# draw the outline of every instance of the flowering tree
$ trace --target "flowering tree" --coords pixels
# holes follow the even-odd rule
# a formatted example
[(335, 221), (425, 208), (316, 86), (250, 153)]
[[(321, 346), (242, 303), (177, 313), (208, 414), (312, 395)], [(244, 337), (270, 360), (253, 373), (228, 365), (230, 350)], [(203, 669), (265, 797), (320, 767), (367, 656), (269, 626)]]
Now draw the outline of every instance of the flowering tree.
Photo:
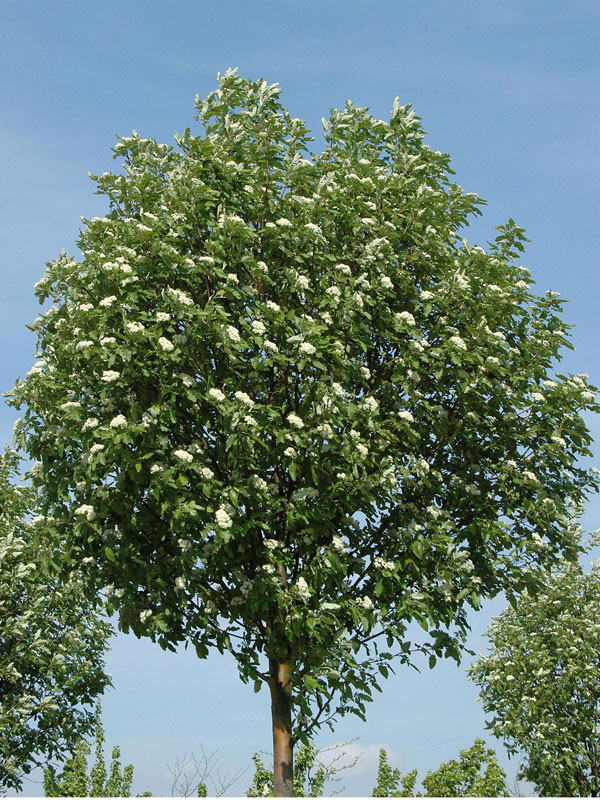
[(457, 237), (482, 202), (450, 181), (449, 156), (428, 149), (415, 112), (396, 102), (388, 123), (351, 104), (325, 121), (325, 150), (308, 158), (309, 130), (279, 103), (279, 87), (226, 72), (217, 90), (196, 105), (204, 133), (176, 136), (177, 148), (134, 135), (119, 139), (114, 150), (125, 170), (94, 177), (111, 206), (105, 217), (86, 220), (79, 242), (82, 261), (59, 255), (35, 289), (41, 301), (54, 297), (55, 304), (34, 322), (41, 358), (13, 391), (12, 403), (27, 408), (17, 436), (36, 463), (33, 479), (43, 490), (63, 559), (87, 564), (90, 586), (104, 590), (121, 626), (173, 650), (180, 641), (191, 644), (202, 659), (212, 646), (234, 653), (242, 679), (271, 690), (276, 795), (293, 792), (292, 745), (347, 710), (364, 717), (365, 704), (391, 659), (407, 661), (413, 648), (404, 633), (413, 619), (430, 631), (430, 655), (459, 655), (466, 606), (503, 589), (510, 593), (535, 580), (535, 568), (577, 550), (562, 521), (572, 502), (579, 502), (595, 481), (574, 462), (591, 441), (580, 412), (597, 406), (585, 376), (553, 376), (550, 368), (567, 339), (557, 294), (533, 295), (527, 270), (514, 264), (525, 236), (511, 220), (486, 252)]
[(520, 776), (534, 783), (537, 791), (546, 796), (598, 796), (600, 792), (600, 732), (598, 722), (600, 710), (600, 670), (598, 664), (600, 645), (600, 563), (596, 562), (589, 573), (585, 573), (575, 564), (566, 564), (551, 576), (537, 597), (524, 595), (514, 608), (506, 609), (492, 624), (488, 632), (491, 652), (482, 657), (470, 668), (470, 676), (479, 687), (485, 712), (492, 715), (489, 726), (496, 736), (503, 740), (510, 753), (525, 753)]
[(16, 453), (7, 450), (0, 459), (0, 790), (22, 788), (22, 775), (51, 758), (63, 758), (77, 738), (90, 730), (94, 720), (91, 710), (84, 709), (110, 684), (110, 678), (104, 671), (102, 658), (111, 627), (99, 619), (83, 596), (80, 585), (74, 576), (63, 583), (48, 574), (49, 551), (35, 537), (42, 520), (35, 517), (29, 523), (25, 520), (35, 506), (32, 489), (14, 484), (19, 462)]

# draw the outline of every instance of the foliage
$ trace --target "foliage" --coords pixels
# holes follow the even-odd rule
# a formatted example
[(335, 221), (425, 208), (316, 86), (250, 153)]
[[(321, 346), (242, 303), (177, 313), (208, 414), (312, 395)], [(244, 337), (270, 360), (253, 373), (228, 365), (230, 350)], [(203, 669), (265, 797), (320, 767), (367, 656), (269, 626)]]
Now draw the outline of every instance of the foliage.
[[(195, 104), (205, 133), (183, 132), (174, 148), (137, 134), (119, 139), (114, 151), (124, 170), (93, 177), (111, 206), (106, 216), (83, 221), (80, 261), (61, 253), (35, 288), (41, 302), (53, 297), (55, 304), (30, 325), (38, 336), (39, 360), (11, 394), (13, 405), (26, 408), (17, 439), (37, 462), (31, 479), (44, 490), (46, 522), (66, 566), (83, 563), (91, 591), (104, 590), (122, 628), (173, 650), (184, 640), (203, 658), (212, 646), (234, 653), (241, 677), (259, 689), (267, 679), (266, 661), (290, 664), (295, 738), (306, 742), (318, 727), (349, 711), (364, 719), (365, 705), (394, 661), (405, 663), (419, 646), (435, 657), (460, 655), (468, 607), (503, 589), (510, 595), (538, 581), (538, 568), (577, 552), (563, 519), (598, 481), (575, 463), (591, 442), (582, 412), (599, 409), (586, 376), (553, 375), (552, 369), (568, 340), (557, 293), (534, 295), (528, 270), (514, 263), (524, 248), (524, 232), (510, 219), (486, 251), (459, 236), (483, 201), (450, 181), (449, 156), (429, 149), (416, 113), (397, 101), (387, 122), (350, 103), (324, 120), (325, 150), (309, 155), (309, 130), (280, 104), (278, 86), (241, 78), (232, 70), (219, 77), (219, 89)], [(423, 645), (408, 641), (406, 628), (415, 619), (431, 635)]]
[[(347, 764), (339, 766), (339, 761), (346, 754), (343, 750), (339, 753), (327, 764), (317, 759), (322, 754), (330, 750), (316, 751), (311, 743), (301, 746), (296, 756), (294, 770), (294, 797), (322, 797), (325, 784), (332, 781), (339, 781), (339, 772), (355, 765), (357, 758)], [(273, 796), (273, 772), (265, 767), (259, 754), (254, 754), (253, 759), (255, 770), (253, 779), (246, 796), (250, 797)], [(343, 748), (345, 745), (336, 745), (333, 749)], [(332, 796), (338, 793), (334, 790), (328, 794)]]
[[(129, 797), (133, 776), (133, 765), (128, 765), (122, 768), (120, 762), (120, 748), (116, 745), (112, 751), (112, 757), (109, 773), (107, 770), (104, 755), (105, 734), (100, 719), (100, 707), (98, 703), (96, 711), (95, 738), (95, 762), (88, 772), (88, 757), (91, 752), (91, 744), (82, 737), (76, 743), (75, 752), (65, 763), (60, 774), (56, 774), (56, 769), (50, 765), (44, 771), (43, 789), (45, 797)], [(148, 792), (141, 796), (151, 796)]]
[(27, 521), (36, 510), (36, 495), (30, 487), (15, 484), (19, 468), (19, 456), (8, 448), (0, 458), (0, 789), (21, 789), (23, 775), (52, 758), (62, 759), (74, 738), (89, 731), (93, 722), (93, 711), (88, 708), (110, 683), (110, 676), (105, 673), (103, 657), (111, 630), (84, 598), (78, 575), (74, 571), (62, 582), (48, 572), (48, 562), (51, 555), (45, 543), (46, 527), (39, 516)]
[(533, 783), (542, 795), (563, 796), (592, 796), (600, 794), (600, 732), (598, 726), (600, 707), (600, 668), (598, 662), (600, 647), (600, 565), (597, 561), (587, 574), (577, 565), (567, 564), (550, 576), (537, 596), (525, 595), (493, 621), (488, 631), (491, 652), (480, 657), (470, 669), (470, 676), (478, 686), (484, 709), (490, 716), (489, 727), (511, 752), (525, 754), (519, 776)]
[(417, 776), (417, 770), (413, 770), (402, 776), (397, 768), (391, 768), (387, 760), (387, 755), (384, 749), (380, 749), (379, 767), (377, 784), (373, 791), (372, 797), (411, 797), (415, 796), (436, 797), (488, 797), (507, 796), (506, 773), (498, 764), (494, 751), (486, 748), (483, 740), (477, 739), (471, 748), (462, 750), (458, 761), (453, 759), (440, 765), (437, 770), (428, 772), (422, 782), (426, 794), (413, 794)]

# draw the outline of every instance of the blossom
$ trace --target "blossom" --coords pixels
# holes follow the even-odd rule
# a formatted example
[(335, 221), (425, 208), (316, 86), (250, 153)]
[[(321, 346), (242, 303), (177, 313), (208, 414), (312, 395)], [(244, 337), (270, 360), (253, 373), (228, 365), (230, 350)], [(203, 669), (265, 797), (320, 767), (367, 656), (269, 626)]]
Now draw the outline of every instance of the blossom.
[(338, 300), (340, 296), (340, 291), (338, 287), (336, 286), (331, 286), (326, 289), (326, 294), (330, 297), (336, 300)]
[(110, 426), (112, 428), (127, 427), (127, 421), (124, 415), (120, 414), (111, 419)]
[(191, 463), (193, 460), (193, 455), (187, 451), (182, 449), (179, 449), (174, 451), (173, 455), (177, 458), (183, 462), (187, 463)]
[(373, 607), (373, 602), (370, 597), (366, 596), (367, 597), (358, 598), (356, 602), (357, 604), (366, 610), (371, 610)]
[(246, 392), (236, 391), (234, 396), (239, 402), (249, 407), (254, 406), (254, 402), (249, 396)]
[(263, 343), (264, 348), (273, 352), (273, 353), (277, 353), (278, 349), (277, 345), (273, 342), (269, 340), (265, 340)]
[(209, 468), (205, 466), (198, 471), (203, 479), (208, 480), (213, 479), (214, 475), (213, 471)]
[(453, 344), (456, 348), (467, 351), (467, 346), (463, 339), (459, 335), (454, 335), (449, 338), (449, 342)]
[(369, 450), (367, 446), (360, 442), (357, 442), (356, 447), (356, 448), (359, 453), (363, 458), (367, 456), (369, 452)]
[[(116, 342), (116, 338), (111, 336), (106, 336), (108, 337), (102, 337), (99, 341), (102, 346), (105, 346), (109, 344), (113, 344)], [(104, 380), (104, 378), (101, 379)]]
[(407, 410), (402, 410), (397, 413), (398, 418), (405, 420), (408, 422), (414, 422), (414, 418), (412, 414)]
[(315, 346), (308, 342), (302, 342), (299, 347), (299, 352), (305, 354), (310, 355), (315, 354), (316, 350)]
[(290, 412), (287, 417), (288, 422), (294, 427), (299, 428), (299, 429), (304, 427), (304, 423), (302, 419), (296, 415)]
[(317, 235), (321, 234), (321, 228), (317, 225), (314, 223), (310, 223), (310, 222), (305, 224), (305, 229)]
[(229, 325), (231, 326), (227, 326), (227, 333), (230, 339), (234, 342), (240, 342), (240, 335), (239, 331), (236, 327)]
[(332, 547), (339, 552), (345, 552), (345, 546), (343, 540), (338, 536), (334, 536), (332, 540)]
[(151, 609), (146, 609), (146, 610), (141, 611), (139, 616), (140, 620), (143, 624), (151, 617), (153, 613)]
[(284, 455), (290, 458), (294, 458), (296, 457), (296, 453), (295, 449), (291, 447), (287, 447), (283, 452)]
[(393, 289), (393, 283), (390, 277), (385, 275), (383, 275), (380, 279), (380, 283), (382, 287), (389, 289)]
[(85, 349), (93, 345), (93, 341), (89, 340), (83, 340), (79, 342), (78, 342), (75, 349), (80, 350)]
[(378, 401), (373, 397), (369, 396), (364, 398), (362, 402), (364, 406), (366, 406), (370, 411), (374, 413), (378, 408)]
[(288, 219), (283, 217), (276, 220), (276, 224), (280, 227), (292, 227), (292, 222)]
[(116, 371), (112, 370), (104, 370), (101, 378), (102, 382), (111, 383), (115, 381), (120, 377), (120, 373)]
[(222, 529), (228, 529), (232, 527), (232, 519), (222, 506), (217, 511), (215, 515), (217, 524), (218, 527)]
[(351, 274), (351, 269), (349, 265), (342, 263), (340, 263), (335, 266), (335, 269), (342, 273), (342, 274), (349, 275)]
[(244, 422), (248, 425), (252, 427), (256, 426), (257, 424), (257, 420), (256, 422), (255, 418), (250, 415), (245, 415), (244, 418)]
[(340, 608), (340, 605), (336, 603), (332, 603), (326, 602), (321, 604), (320, 608), (323, 610), (327, 611), (331, 611), (336, 610)]
[(304, 600), (309, 600), (311, 595), (306, 581), (303, 577), (299, 577), (295, 584), (296, 591), (299, 597)]
[(75, 509), (74, 513), (79, 516), (85, 516), (88, 521), (90, 521), (94, 518), (95, 514), (95, 509), (90, 505), (84, 504)]
[(423, 301), (426, 301), (431, 299), (434, 297), (434, 293), (428, 290), (423, 290), (420, 292), (420, 296)]
[(264, 491), (267, 489), (267, 483), (264, 479), (254, 474), (251, 478), (251, 482), (254, 487), (259, 490)]
[(98, 427), (99, 423), (97, 419), (93, 418), (87, 418), (82, 427), (83, 430), (90, 429)]
[(280, 306), (276, 303), (274, 301), (268, 300), (266, 302), (266, 307), (271, 310), (274, 311), (278, 311), (280, 310)]
[(105, 297), (99, 302), (99, 307), (110, 307), (117, 299), (117, 297), (113, 295)]
[(225, 394), (220, 390), (216, 388), (212, 388), (208, 390), (208, 396), (212, 399), (216, 401), (221, 402), (225, 400)]
[(533, 482), (538, 482), (538, 478), (537, 477), (533, 472), (527, 470), (522, 472), (522, 476), (527, 479)]
[(297, 282), (301, 289), (303, 289), (303, 290), (308, 288), (310, 284), (308, 277), (303, 275), (299, 275), (297, 278)]
[(186, 586), (186, 582), (184, 578), (180, 576), (176, 578), (175, 583), (175, 587), (180, 590), (184, 590)]
[(65, 410), (69, 408), (80, 408), (81, 404), (77, 401), (68, 401), (60, 405), (61, 410)]
[(415, 326), (416, 322), (412, 313), (407, 311), (403, 311), (395, 314), (396, 321), (404, 323), (411, 326)]
[(161, 471), (161, 466), (157, 464), (153, 464), (150, 469), (151, 474), (155, 474)]
[(88, 311), (92, 310), (94, 307), (92, 303), (84, 303), (79, 307), (81, 311), (87, 312)]
[(167, 322), (171, 320), (171, 316), (169, 313), (165, 312), (158, 311), (157, 313), (156, 311), (156, 320), (159, 322)]
[(239, 280), (236, 274), (234, 273), (228, 273), (227, 276), (227, 280), (230, 282), (234, 283), (239, 284)]
[(94, 455), (95, 454), (105, 449), (105, 445), (97, 443), (90, 448), (90, 454)]
[(261, 334), (265, 333), (266, 328), (263, 322), (259, 320), (252, 320), (251, 327), (254, 333)]
[(183, 305), (187, 305), (188, 306), (193, 305), (193, 300), (188, 294), (181, 290), (172, 287), (168, 287), (167, 292), (176, 300)]
[(175, 346), (170, 340), (165, 337), (160, 337), (158, 342), (162, 350), (166, 352), (170, 352), (174, 350)]
[(531, 398), (537, 402), (544, 402), (545, 399), (543, 394), (542, 394), (538, 392), (534, 392), (531, 394)]

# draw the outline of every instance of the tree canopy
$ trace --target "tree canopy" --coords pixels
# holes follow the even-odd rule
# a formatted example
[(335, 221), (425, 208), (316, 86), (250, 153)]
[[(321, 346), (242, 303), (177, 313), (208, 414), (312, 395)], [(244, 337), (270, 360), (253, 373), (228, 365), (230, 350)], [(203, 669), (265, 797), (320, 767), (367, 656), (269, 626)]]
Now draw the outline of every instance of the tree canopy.
[(36, 534), (42, 522), (39, 516), (30, 517), (36, 506), (33, 489), (13, 482), (18, 477), (19, 459), (15, 452), (8, 450), (0, 458), (0, 789), (21, 789), (23, 775), (52, 758), (63, 758), (77, 737), (88, 732), (93, 724), (93, 711), (88, 708), (111, 682), (104, 670), (103, 656), (111, 629), (107, 622), (100, 619), (84, 596), (76, 572), (64, 582), (49, 573), (48, 564), (51, 554)]
[(598, 662), (600, 647), (600, 563), (595, 562), (589, 572), (585, 572), (576, 564), (567, 564), (550, 576), (537, 596), (523, 595), (513, 608), (508, 608), (493, 622), (488, 631), (491, 652), (480, 657), (470, 670), (470, 676), (479, 687), (483, 707), (490, 717), (489, 728), (513, 754), (525, 754), (520, 776), (535, 784), (536, 790), (544, 795), (563, 796), (598, 796), (600, 792), (600, 733), (598, 722), (600, 707), (600, 668)]
[(451, 181), (450, 157), (423, 144), (424, 130), (414, 111), (396, 101), (387, 122), (350, 103), (324, 121), (324, 150), (312, 154), (307, 126), (282, 106), (278, 84), (249, 80), (228, 69), (214, 92), (195, 103), (203, 132), (186, 129), (173, 147), (139, 135), (120, 137), (113, 151), (123, 169), (92, 177), (110, 205), (104, 217), (86, 220), (78, 242), (82, 258), (59, 255), (36, 286), (37, 297), (55, 301), (32, 325), (38, 336), (39, 360), (12, 392), (12, 403), (25, 408), (18, 441), (37, 462), (34, 473), (64, 564), (84, 563), (90, 591), (104, 590), (123, 630), (150, 637), (169, 650), (186, 641), (204, 658), (212, 646), (234, 653), (242, 680), (269, 685), (274, 709), (292, 743), (348, 710), (364, 718), (365, 704), (391, 660), (407, 661), (416, 647), (405, 634), (414, 619), (430, 632), (429, 653), (459, 657), (466, 608), (503, 589), (510, 594), (536, 581), (537, 570), (578, 549), (563, 521), (596, 482), (575, 460), (588, 452), (590, 437), (581, 412), (598, 408), (586, 376), (554, 375), (553, 368), (569, 338), (557, 294), (534, 295), (528, 270), (516, 263), (526, 237), (511, 219), (485, 251), (460, 236), (483, 202)]

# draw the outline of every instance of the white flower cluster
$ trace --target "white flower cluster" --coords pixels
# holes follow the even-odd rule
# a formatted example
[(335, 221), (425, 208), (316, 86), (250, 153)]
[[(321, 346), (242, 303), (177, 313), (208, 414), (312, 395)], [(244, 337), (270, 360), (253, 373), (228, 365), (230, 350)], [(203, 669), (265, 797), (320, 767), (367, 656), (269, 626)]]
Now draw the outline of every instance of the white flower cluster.
[(130, 322), (126, 324), (126, 328), (133, 334), (142, 333), (145, 329), (143, 324), (138, 322)]
[(246, 392), (236, 391), (234, 396), (240, 403), (249, 407), (253, 407), (255, 403), (249, 396)]
[(397, 413), (398, 418), (402, 419), (410, 423), (414, 422), (414, 418), (412, 414), (412, 413), (407, 410), (402, 410)]
[(207, 480), (213, 479), (214, 475), (213, 471), (209, 468), (205, 466), (203, 466), (199, 471), (200, 476), (204, 479)]
[(295, 584), (295, 588), (298, 595), (302, 600), (307, 601), (309, 600), (311, 596), (308, 585), (306, 581), (303, 577), (299, 577)]
[(298, 416), (290, 412), (287, 417), (289, 424), (294, 427), (300, 429), (304, 427), (304, 423), (302, 419)]
[(171, 341), (165, 337), (160, 337), (158, 341), (159, 345), (163, 351), (167, 352), (171, 352), (175, 349), (175, 345)]
[(109, 424), (111, 428), (122, 428), (127, 426), (127, 420), (125, 416), (121, 414), (119, 414), (112, 419)]
[(83, 430), (92, 429), (98, 427), (99, 423), (97, 419), (93, 418), (89, 417), (91, 418), (86, 419), (82, 427)]
[(222, 529), (228, 529), (232, 527), (232, 520), (230, 516), (225, 509), (221, 506), (216, 512), (215, 516), (218, 527)]
[(235, 327), (230, 325), (226, 327), (227, 334), (229, 338), (232, 342), (240, 342), (240, 335), (239, 330)]
[(266, 328), (263, 322), (255, 319), (251, 324), (252, 331), (257, 334), (265, 334)]
[(187, 451), (182, 449), (179, 449), (174, 451), (173, 455), (181, 461), (185, 463), (191, 463), (193, 460), (193, 455)]
[(112, 370), (104, 370), (101, 378), (102, 382), (111, 383), (115, 381), (120, 377), (120, 373), (116, 371)]
[(333, 549), (339, 552), (344, 553), (346, 550), (343, 540), (338, 536), (334, 536), (332, 539), (332, 545)]
[(356, 604), (366, 610), (371, 610), (374, 604), (370, 597), (367, 596), (356, 599)]
[(302, 342), (299, 347), (299, 351), (303, 354), (310, 355), (315, 354), (316, 350), (315, 346), (308, 342)]
[(193, 305), (193, 301), (191, 297), (185, 292), (181, 290), (175, 288), (169, 287), (167, 291), (175, 300), (183, 305), (189, 306)]
[(379, 556), (374, 559), (373, 563), (376, 569), (382, 569), (393, 570), (395, 565), (392, 561), (387, 561)]
[(403, 311), (395, 314), (395, 318), (397, 322), (406, 324), (411, 326), (415, 326), (416, 322), (412, 313), (407, 311)]
[(467, 345), (461, 337), (457, 335), (454, 335), (449, 338), (449, 342), (458, 349), (466, 351), (467, 349)]
[(90, 505), (84, 504), (75, 509), (74, 513), (79, 516), (85, 517), (88, 521), (92, 521), (95, 516), (95, 509)]
[(271, 352), (275, 353), (279, 352), (277, 345), (273, 342), (269, 340), (264, 340), (263, 345), (266, 350), (270, 350)]
[(208, 396), (212, 399), (218, 402), (223, 402), (225, 399), (225, 394), (220, 390), (216, 388), (212, 388), (208, 390)]

